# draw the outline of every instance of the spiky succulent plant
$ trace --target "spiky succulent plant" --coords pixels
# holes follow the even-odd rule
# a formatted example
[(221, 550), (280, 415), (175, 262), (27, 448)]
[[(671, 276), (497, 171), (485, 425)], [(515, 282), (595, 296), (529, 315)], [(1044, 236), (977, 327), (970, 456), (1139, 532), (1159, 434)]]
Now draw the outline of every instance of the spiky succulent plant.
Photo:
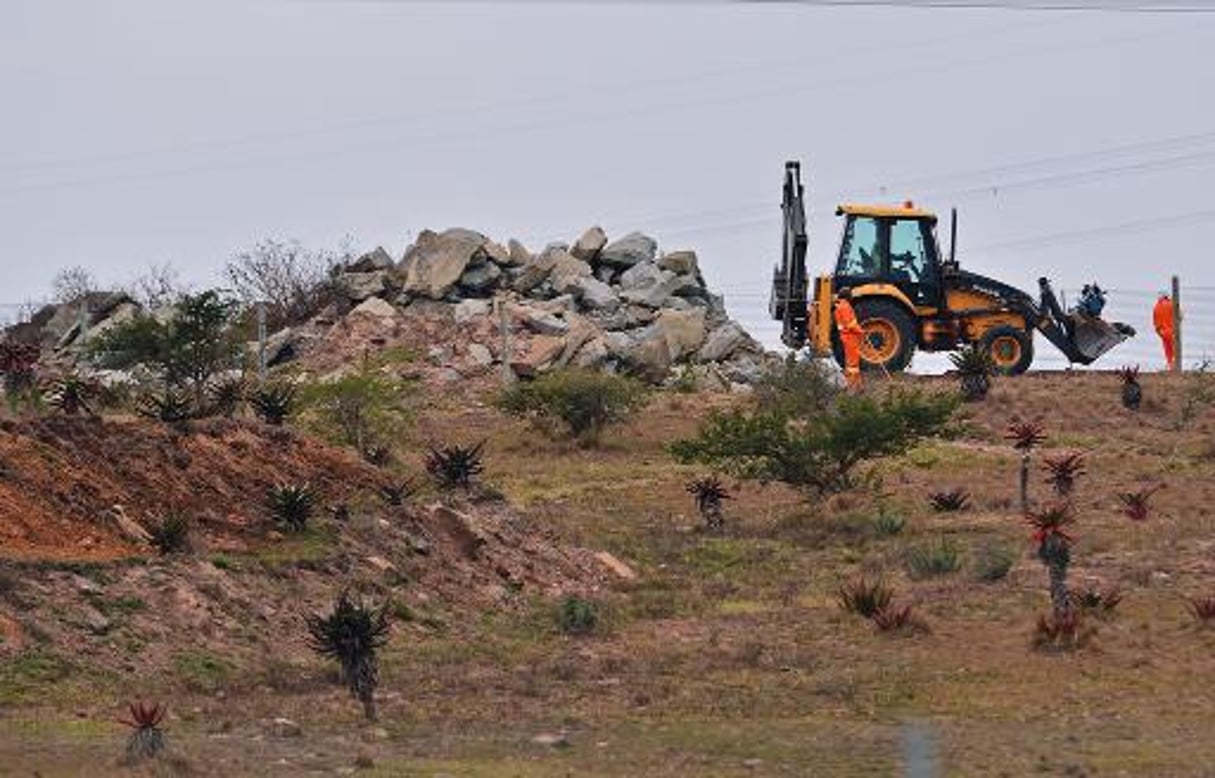
[(283, 383), (266, 385), (255, 390), (248, 398), (249, 404), (258, 418), (267, 424), (274, 426), (281, 426), (292, 411), (294, 406), (296, 390), (292, 385)]
[(173, 387), (166, 387), (160, 392), (149, 392), (139, 398), (136, 411), (142, 416), (169, 424), (177, 424), (187, 421), (193, 417), (193, 404), (189, 396), (184, 392)]
[(271, 516), (277, 524), (292, 532), (302, 532), (313, 513), (316, 502), (316, 494), (309, 484), (284, 484), (271, 487), (267, 497), (267, 506)]
[(950, 355), (950, 359), (959, 377), (961, 394), (964, 400), (971, 402), (983, 400), (990, 389), (991, 379), (997, 372), (997, 367), (988, 350), (976, 344), (971, 344)]
[(697, 509), (710, 531), (719, 532), (724, 527), (724, 521), (722, 513), (722, 501), (732, 498), (717, 476), (710, 475), (693, 480), (686, 485), (686, 490), (694, 496)]
[(139, 762), (157, 757), (166, 747), (166, 739), (161, 725), (167, 712), (167, 707), (161, 703), (151, 704), (138, 701), (129, 705), (130, 719), (119, 719), (119, 722), (133, 729), (126, 746), (126, 758), (132, 762)]
[(403, 505), (407, 499), (416, 492), (416, 486), (411, 479), (406, 478), (402, 480), (387, 482), (382, 484), (379, 489), (380, 494), (388, 505), (392, 507), (398, 507)]
[(1071, 504), (1066, 502), (1056, 502), (1038, 511), (1027, 514), (1026, 520), (1033, 530), (1031, 538), (1037, 546), (1037, 557), (1047, 567), (1050, 578), (1050, 595), (1055, 611), (1061, 613), (1069, 610), (1070, 601), (1066, 581), (1071, 558), (1071, 547), (1075, 539), (1067, 530), (1075, 521)]
[(1066, 497), (1070, 495), (1074, 487), (1076, 479), (1086, 474), (1083, 452), (1071, 452), (1052, 457), (1046, 457), (1042, 466), (1047, 473), (1046, 482), (1052, 486), (1057, 496)]
[(1028, 452), (1040, 446), (1046, 439), (1044, 425), (1039, 421), (1031, 421), (1013, 420), (1007, 427), (1005, 439), (1011, 442), (1015, 450), (1022, 452)]
[(246, 384), (243, 377), (236, 376), (214, 380), (207, 387), (207, 410), (211, 415), (231, 417), (237, 414), (245, 402)]
[(484, 470), (484, 464), (482, 460), (485, 440), (473, 446), (451, 445), (442, 447), (430, 446), (425, 463), (427, 472), (442, 490), (469, 489), (474, 478)]
[(310, 647), (321, 656), (335, 660), (339, 663), (342, 681), (349, 689), (352, 695), (362, 703), (365, 715), (370, 721), (377, 717), (374, 696), (375, 689), (378, 684), (378, 650), (387, 643), (389, 630), (386, 606), (371, 607), (343, 592), (339, 596), (332, 611), (326, 615), (311, 615), (306, 617)]
[(1140, 369), (1138, 365), (1120, 367), (1116, 373), (1122, 385), (1121, 392), (1121, 400), (1124, 407), (1133, 410), (1138, 410), (1142, 400), (1142, 388), (1138, 381)]
[(97, 381), (83, 377), (73, 371), (46, 381), (43, 393), (50, 406), (67, 415), (76, 415), (82, 413), (94, 415), (89, 403), (100, 394), (101, 386)]
[(874, 614), (888, 607), (892, 601), (894, 593), (885, 580), (860, 577), (848, 581), (841, 585), (837, 591), (837, 600), (844, 611), (857, 614), (867, 618), (872, 618)]
[(1163, 488), (1164, 484), (1158, 484), (1153, 486), (1140, 489), (1135, 492), (1120, 493), (1118, 497), (1123, 504), (1123, 514), (1134, 521), (1144, 521), (1149, 517), (1151, 509), (1149, 502), (1153, 494)]
[(934, 510), (940, 512), (955, 512), (965, 510), (970, 504), (971, 495), (965, 489), (955, 489), (948, 491), (942, 491), (934, 492), (929, 495), (929, 501)]

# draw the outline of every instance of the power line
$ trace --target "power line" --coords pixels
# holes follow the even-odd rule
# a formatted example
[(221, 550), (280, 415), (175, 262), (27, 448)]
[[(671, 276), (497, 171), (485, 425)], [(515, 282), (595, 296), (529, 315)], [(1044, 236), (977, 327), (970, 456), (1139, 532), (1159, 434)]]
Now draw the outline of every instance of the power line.
[(459, 108), (355, 119), (314, 127), (204, 140), (153, 149), (138, 149), (83, 157), (0, 164), (0, 171), (16, 172), (79, 166), (110, 162), (120, 162), (152, 156), (200, 150), (216, 150), (312, 137), (350, 130), (360, 130), (414, 124), (440, 117), (454, 117), (487, 113), (506, 108), (541, 105), (585, 97), (588, 92), (600, 97), (613, 93), (630, 93), (658, 87), (681, 85), (743, 73), (803, 67), (817, 63), (838, 61), (842, 57), (856, 56), (874, 52), (906, 51), (923, 48), (936, 49), (942, 44), (958, 39), (971, 40), (1001, 35), (1008, 32), (1047, 26), (1048, 22), (1038, 20), (925, 38), (893, 45), (855, 46), (846, 51), (811, 57), (785, 58), (727, 68), (719, 68), (663, 78), (638, 80), (586, 86), (576, 91), (564, 91), (535, 96), (493, 101)]
[[(716, 96), (680, 101), (667, 101), (660, 104), (626, 111), (614, 110), (567, 118), (562, 121), (543, 120), (511, 125), (496, 125), (490, 130), (480, 127), (464, 132), (442, 132), (355, 147), (331, 149), (190, 166), (152, 172), (13, 186), (0, 189), (0, 195), (155, 179), (193, 173), (244, 167), (254, 164), (279, 163), (324, 156), (372, 152), (404, 145), (442, 144), (603, 121), (613, 121), (640, 116), (667, 113), (679, 113), (690, 107), (729, 105), (775, 97), (786, 98), (794, 94), (806, 94), (827, 89), (847, 87), (888, 78), (884, 75), (827, 79), (807, 85), (755, 91), (720, 97)], [(1072, 53), (1082, 48), (1101, 47), (1141, 42), (1177, 31), (1166, 30), (1149, 33), (1092, 40), (1082, 45), (1073, 44), (1045, 47), (1028, 53), (1040, 56)], [(904, 68), (903, 73), (949, 70), (967, 66), (978, 66), (1025, 56), (1026, 50), (1019, 49), (1000, 56), (984, 56)], [(1191, 26), (1181, 30), (1187, 32), (1195, 29)]]
[(1080, 2), (1074, 0), (1058, 2), (1050, 0), (732, 0), (747, 4), (787, 4), (839, 8), (880, 8), (958, 10), (1006, 10), (1052, 12), (1087, 12), (1153, 14), (1215, 14), (1215, 8), (1207, 5), (1167, 3), (1162, 5), (1140, 2), (1119, 3), (1106, 1)]

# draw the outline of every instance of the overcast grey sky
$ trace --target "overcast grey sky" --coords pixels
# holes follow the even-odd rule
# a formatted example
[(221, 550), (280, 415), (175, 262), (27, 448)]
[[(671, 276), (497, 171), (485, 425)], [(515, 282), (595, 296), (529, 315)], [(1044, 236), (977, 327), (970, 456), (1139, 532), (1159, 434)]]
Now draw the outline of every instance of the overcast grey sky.
[[(779, 188), (785, 159), (803, 159), (810, 179), (812, 263), (826, 268), (839, 235), (832, 211), (840, 199), (914, 200), (943, 213), (959, 206), (962, 264), (1031, 289), (1042, 274), (1069, 288), (1094, 279), (1117, 289), (1112, 308), (1144, 331), (1152, 294), (1176, 271), (1194, 289), (1191, 343), (1214, 344), (1215, 268), (1208, 258), (1215, 217), (1208, 180), (1215, 170), (1214, 15), (816, 7), (770, 4), (432, 3), (325, 0), (80, 0), (4, 0), (0, 11), (0, 303), (43, 297), (57, 268), (83, 264), (104, 282), (123, 282), (153, 262), (172, 262), (195, 284), (215, 283), (226, 257), (264, 237), (295, 237), (312, 246), (332, 246), (349, 233), (362, 248), (383, 244), (396, 257), (420, 229), (468, 226), (500, 239), (519, 237), (535, 250), (598, 222), (614, 236), (639, 228), (654, 235), (664, 249), (695, 248), (711, 284), (725, 292), (731, 312), (772, 342), (762, 312), (779, 241)], [(1123, 355), (1147, 362), (1158, 345), (1142, 336)]]

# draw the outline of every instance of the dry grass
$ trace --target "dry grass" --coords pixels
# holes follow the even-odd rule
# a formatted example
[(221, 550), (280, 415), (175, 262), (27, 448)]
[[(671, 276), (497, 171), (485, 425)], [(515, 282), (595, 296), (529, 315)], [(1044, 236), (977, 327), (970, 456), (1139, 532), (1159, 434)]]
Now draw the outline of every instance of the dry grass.
[[(968, 406), (969, 432), (959, 440), (933, 443), (882, 467), (884, 499), (852, 494), (814, 505), (783, 487), (728, 483), (725, 535), (705, 535), (684, 485), (696, 471), (673, 463), (663, 448), (674, 437), (691, 433), (707, 399), (659, 396), (640, 417), (589, 449), (546, 440), (487, 410), (450, 408), (423, 416), (418, 440), (488, 438), (485, 477), (535, 521), (577, 544), (610, 551), (638, 569), (640, 579), (599, 592), (600, 622), (592, 636), (563, 636), (550, 598), (528, 595), (512, 609), (479, 613), (432, 611), (400, 624), (384, 656), (380, 734), (359, 729), (356, 711), (324, 681), (324, 669), (306, 659), (290, 667), (291, 682), (272, 688), (256, 668), (226, 679), (227, 699), (185, 690), (182, 678), (158, 676), (149, 685), (174, 694), (170, 741), (201, 774), (239, 774), (275, 761), (331, 772), (366, 752), (375, 766), (360, 775), (845, 775), (892, 774), (899, 764), (899, 723), (911, 719), (929, 721), (950, 775), (1106, 774), (1198, 775), (1215, 760), (1215, 700), (1200, 682), (1215, 670), (1215, 631), (1195, 628), (1184, 595), (1211, 589), (1215, 460), (1203, 455), (1215, 421), (1209, 409), (1175, 433), (1178, 386), (1167, 376), (1144, 375), (1145, 405), (1137, 414), (1121, 409), (1118, 379), (1110, 374), (1050, 374), (998, 380), (988, 401)], [(1092, 452), (1074, 496), (1079, 521), (1071, 580), (1123, 593), (1116, 618), (1100, 620), (1086, 648), (1050, 654), (1033, 649), (1035, 620), (1048, 606), (1046, 572), (1030, 554), (1029, 531), (1015, 512), (1018, 458), (1000, 438), (1011, 416), (1046, 419), (1045, 455), (1080, 446)], [(133, 692), (129, 680), (87, 675), (74, 681), (75, 692), (47, 703), (22, 695), (19, 712), (0, 717), (0, 761), (58, 775), (97, 751), (118, 750), (121, 732), (73, 730), (77, 709), (96, 719)], [(883, 576), (932, 628), (890, 639), (840, 610), (835, 596), (841, 579)], [(908, 548), (943, 537), (958, 547), (966, 565), (991, 543), (1020, 550), (1007, 577), (981, 585), (968, 573), (911, 581), (903, 565)], [(1123, 517), (1117, 493), (1164, 481), (1147, 523)], [(939, 514), (922, 501), (924, 493), (964, 483), (974, 499), (971, 511)], [(295, 718), (308, 735), (302, 740), (255, 739), (274, 715)], [(897, 536), (872, 530), (880, 508), (908, 519)], [(564, 730), (568, 749), (532, 743), (534, 734)], [(0, 670), (0, 691), (41, 681)], [(1031, 484), (1032, 500), (1047, 501), (1047, 486)], [(207, 736), (227, 721), (226, 738)]]

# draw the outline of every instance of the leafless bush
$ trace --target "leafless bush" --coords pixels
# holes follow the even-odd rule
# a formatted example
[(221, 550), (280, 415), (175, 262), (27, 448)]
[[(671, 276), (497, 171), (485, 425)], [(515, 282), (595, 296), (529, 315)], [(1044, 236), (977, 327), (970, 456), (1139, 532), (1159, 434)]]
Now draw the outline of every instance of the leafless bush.
[(244, 251), (236, 254), (227, 263), (225, 274), (233, 292), (247, 306), (264, 300), (268, 305), (268, 313), (272, 326), (288, 325), (305, 319), (322, 304), (331, 288), (331, 278), (335, 269), (355, 255), (348, 239), (344, 240), (336, 251), (308, 249), (297, 240), (281, 241), (269, 238)]
[(53, 301), (60, 304), (71, 302), (97, 289), (97, 282), (93, 275), (86, 269), (80, 266), (74, 266), (58, 271), (52, 281), (52, 289)]

